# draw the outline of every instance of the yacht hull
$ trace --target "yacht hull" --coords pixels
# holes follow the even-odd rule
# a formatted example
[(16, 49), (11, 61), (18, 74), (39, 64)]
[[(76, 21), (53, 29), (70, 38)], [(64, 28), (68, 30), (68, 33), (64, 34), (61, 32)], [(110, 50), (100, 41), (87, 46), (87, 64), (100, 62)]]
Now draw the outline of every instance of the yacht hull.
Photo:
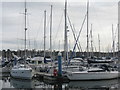
[(32, 79), (33, 75), (33, 74), (32, 70), (26, 69), (22, 69), (20, 70), (16, 69), (12, 69), (10, 73), (13, 78), (17, 78), (28, 79)]
[(118, 71), (114, 71), (110, 72), (68, 72), (67, 76), (69, 80), (104, 80), (111, 79), (118, 78)]

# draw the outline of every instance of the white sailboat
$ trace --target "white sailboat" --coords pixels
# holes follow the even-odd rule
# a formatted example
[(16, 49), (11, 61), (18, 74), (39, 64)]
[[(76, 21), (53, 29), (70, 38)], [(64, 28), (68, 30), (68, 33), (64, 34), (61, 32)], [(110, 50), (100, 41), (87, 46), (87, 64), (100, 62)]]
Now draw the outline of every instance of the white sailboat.
[(15, 65), (12, 69), (11, 72), (10, 72), (12, 77), (17, 78), (28, 79), (32, 79), (32, 78), (34, 74), (32, 73), (34, 73), (31, 67), (28, 66), (23, 64), (19, 64)]
[(68, 79), (73, 80), (104, 80), (118, 78), (118, 71), (108, 71), (101, 68), (90, 67), (89, 69), (85, 68), (87, 69), (80, 67), (82, 68), (79, 68), (75, 70), (74, 69), (69, 71), (67, 71), (67, 75)]
[(26, 22), (26, 16), (27, 12), (26, 5), (26, 0), (25, 3), (25, 60), (24, 58), (25, 62), (24, 64), (18, 64), (16, 65), (12, 68), (10, 73), (12, 77), (17, 78), (28, 79), (32, 79), (32, 78), (34, 74), (34, 73), (31, 67), (27, 64), (26, 63), (26, 33), (27, 29)]
[[(104, 68), (96, 67), (90, 67), (88, 64), (88, 67), (81, 66), (76, 68), (69, 69), (69, 67), (66, 71), (66, 76), (67, 76), (69, 80), (98, 80), (109, 79), (118, 78), (118, 74), (119, 72), (112, 69), (108, 69), (107, 67), (103, 69)], [(88, 39), (89, 41), (88, 36), (88, 13), (89, 3), (88, 1), (87, 7), (87, 58), (88, 56), (89, 44), (88, 43), (89, 43)], [(66, 3), (65, 5), (67, 5)]]
[(32, 69), (35, 70), (36, 73), (40, 72), (44, 72), (45, 74), (45, 72), (48, 73), (48, 70), (50, 74), (52, 70), (53, 69), (51, 69), (53, 64), (52, 61), (51, 57), (52, 59), (52, 34), (51, 36), (52, 32), (52, 6), (51, 4), (51, 8), (50, 21), (50, 57), (46, 57), (46, 18), (47, 20), (46, 15), (47, 13), (45, 9), (44, 14), (44, 56), (39, 55), (35, 55), (32, 59), (31, 57), (29, 64)]

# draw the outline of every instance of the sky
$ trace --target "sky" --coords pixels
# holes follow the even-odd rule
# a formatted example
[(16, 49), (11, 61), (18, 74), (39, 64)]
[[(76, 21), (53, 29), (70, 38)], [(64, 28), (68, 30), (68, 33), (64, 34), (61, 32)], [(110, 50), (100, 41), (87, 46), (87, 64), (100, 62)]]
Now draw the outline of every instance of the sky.
[[(50, 22), (50, 5), (53, 5), (53, 9), (52, 38), (52, 49), (55, 50), (63, 50), (64, 42), (64, 0), (36, 0), (27, 0), (27, 29), (28, 27), (27, 34), (27, 48), (30, 49), (43, 49), (43, 43), (44, 17), (44, 10), (48, 11), (47, 12), (47, 17), (46, 38), (46, 49), (49, 50), (50, 44), (49, 46), (50, 28), (49, 30)], [(100, 43), (101, 51), (111, 51), (112, 49), (112, 23), (114, 32), (116, 49), (117, 51), (117, 44), (118, 40), (117, 39), (117, 35), (118, 11), (118, 1), (120, 0), (90, 0), (89, 11), (89, 33), (90, 35), (91, 25), (92, 23), (93, 39), (92, 38), (93, 42), (94, 51), (98, 51), (98, 33), (100, 37)], [(12, 49), (10, 50), (24, 49), (24, 0), (5, 0), (1, 2), (0, 3), (0, 10), (2, 14), (0, 16), (0, 27), (2, 27), (0, 31), (1, 43), (0, 41), (2, 49)], [(77, 37), (84, 18), (86, 13), (87, 0), (68, 0), (67, 12), (72, 24), (73, 24), (75, 28), (75, 33)], [(87, 29), (86, 20), (79, 39), (79, 42), (81, 46), (83, 51), (85, 51), (87, 46), (86, 42), (87, 40), (86, 36), (87, 32), (86, 27)], [(68, 30), (69, 30), (68, 35), (68, 44), (69, 50), (72, 50), (74, 46), (75, 42), (69, 22), (67, 20)], [(89, 46), (91, 41), (91, 39), (90, 38), (89, 41)], [(90, 45), (89, 48), (91, 47)]]

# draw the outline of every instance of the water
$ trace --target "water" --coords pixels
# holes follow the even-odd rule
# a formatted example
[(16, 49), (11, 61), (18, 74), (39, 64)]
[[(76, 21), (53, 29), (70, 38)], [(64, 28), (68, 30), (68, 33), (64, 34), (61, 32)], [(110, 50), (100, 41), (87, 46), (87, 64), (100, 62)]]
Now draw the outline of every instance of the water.
[(119, 83), (120, 85), (119, 79), (108, 80), (96, 81), (72, 81), (67, 83), (53, 82), (48, 81), (44, 81), (39, 78), (39, 79), (26, 80), (16, 79), (10, 77), (9, 74), (3, 74), (3, 75), (2, 77), (0, 73), (1, 78), (0, 76), (0, 89), (4, 90), (8, 89), (7, 90), (31, 90), (29, 89), (36, 90), (36, 89), (43, 90), (120, 90)]

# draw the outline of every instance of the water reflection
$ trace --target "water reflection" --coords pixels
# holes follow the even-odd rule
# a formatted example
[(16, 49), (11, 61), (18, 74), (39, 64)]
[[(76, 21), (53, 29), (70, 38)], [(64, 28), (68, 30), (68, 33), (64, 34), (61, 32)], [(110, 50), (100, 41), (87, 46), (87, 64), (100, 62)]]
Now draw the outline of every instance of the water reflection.
[[(58, 86), (54, 86), (53, 84), (44, 83), (43, 81), (35, 80), (37, 79), (28, 80), (24, 80), (12, 78), (11, 77), (10, 82), (11, 86), (18, 89), (31, 89), (29, 88), (33, 89), (37, 88), (38, 89), (42, 89), (47, 90), (51, 89), (54, 90), (52, 89), (56, 90), (56, 88), (59, 88), (59, 83), (58, 85), (57, 83)], [(61, 86), (63, 85), (61, 84), (60, 84)], [(59, 89), (62, 90), (62, 89), (63, 88)]]
[(11, 86), (13, 86), (15, 88), (35, 88), (36, 84), (37, 82), (38, 84), (37, 80), (24, 80), (11, 78), (10, 81)]
[(34, 89), (51, 90), (119, 90), (119, 85), (120, 80), (116, 79), (110, 80), (94, 81), (72, 81), (67, 83), (53, 82), (48, 81), (50, 80), (42, 81), (39, 79), (28, 80), (24, 80), (12, 78), (8, 76), (8, 77), (6, 76), (5, 78), (3, 75), (1, 82), (0, 80), (0, 84), (2, 81), (2, 88), (16, 88), (20, 90), (22, 89), (23, 90), (23, 88), (26, 88), (28, 90), (29, 87), (29, 89), (32, 88), (34, 90)]
[(7, 73), (4, 77), (3, 75), (0, 81), (1, 81), (1, 88), (11, 88), (10, 82), (10, 78), (8, 74)]
[(54, 86), (54, 90), (58, 90), (59, 87), (59, 90), (119, 90), (119, 86), (118, 79), (114, 79), (112, 80), (108, 80), (94, 81), (71, 81), (68, 83), (59, 83), (61, 82), (56, 83), (52, 83), (48, 81), (43, 82), (49, 84), (50, 84)]
[(73, 89), (76, 90), (74, 89), (87, 90), (118, 90), (118, 86), (119, 84), (117, 79), (113, 79), (115, 80), (109, 80), (95, 81), (76, 81), (70, 82), (69, 81), (68, 86), (69, 89)]

